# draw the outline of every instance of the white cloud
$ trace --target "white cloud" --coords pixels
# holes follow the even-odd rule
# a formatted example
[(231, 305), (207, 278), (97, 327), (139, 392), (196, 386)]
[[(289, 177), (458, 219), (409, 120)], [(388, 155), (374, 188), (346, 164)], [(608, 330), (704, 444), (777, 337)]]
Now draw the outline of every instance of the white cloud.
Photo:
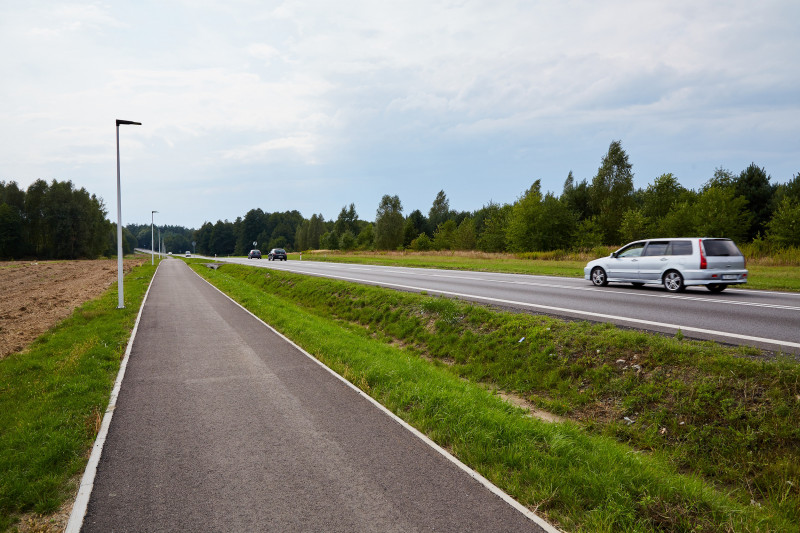
[[(762, 155), (768, 142), (777, 147), (768, 160), (784, 166), (796, 153), (786, 139), (798, 138), (796, 88), (800, 84), (799, 39), (793, 25), (800, 15), (800, 6), (792, 1), (705, 3), (683, 0), (672, 2), (525, 2), (408, 0), (401, 2), (294, 0), (266, 3), (254, 0), (197, 0), (165, 3), (144, 1), (140, 5), (117, 2), (0, 4), (0, 46), (15, 53), (0, 56), (3, 73), (0, 142), (0, 179), (31, 181), (54, 169), (77, 168), (88, 176), (102, 174), (115, 157), (110, 125), (114, 117), (138, 120), (145, 126), (126, 130), (122, 139), (131, 160), (149, 161), (150, 169), (171, 168), (175, 180), (183, 169), (199, 172), (258, 172), (278, 164), (338, 176), (359, 174), (344, 164), (368, 167), (370, 184), (352, 186), (360, 192), (397, 174), (397, 162), (416, 157), (418, 165), (449, 165), (453, 168), (429, 171), (438, 175), (472, 176), (477, 195), (499, 198), (482, 190), (477, 168), (497, 166), (502, 157), (519, 159), (518, 174), (554, 172), (539, 154), (585, 153), (591, 164), (563, 160), (557, 169), (596, 165), (610, 139), (664, 147), (664, 151), (692, 153), (706, 165), (738, 165), (721, 160), (751, 144)], [(671, 161), (665, 152), (661, 159), (635, 165), (667, 168)], [(485, 145), (486, 160), (461, 167)], [(329, 201), (325, 190), (319, 190), (321, 201)]]
[(270, 140), (253, 145), (247, 146), (242, 146), (232, 149), (223, 151), (221, 154), (223, 158), (236, 160), (245, 162), (260, 161), (267, 159), (277, 152), (284, 152), (300, 156), (303, 162), (307, 164), (315, 164), (314, 154), (319, 140), (308, 134), (299, 134), (299, 135)]
[(109, 12), (107, 7), (93, 3), (71, 3), (67, 4), (59, 4), (32, 10), (31, 13), (35, 19), (32, 27), (23, 29), (34, 38), (56, 38), (61, 37), (66, 33), (72, 33), (92, 31), (102, 28), (115, 28), (124, 27), (123, 23), (112, 16)]

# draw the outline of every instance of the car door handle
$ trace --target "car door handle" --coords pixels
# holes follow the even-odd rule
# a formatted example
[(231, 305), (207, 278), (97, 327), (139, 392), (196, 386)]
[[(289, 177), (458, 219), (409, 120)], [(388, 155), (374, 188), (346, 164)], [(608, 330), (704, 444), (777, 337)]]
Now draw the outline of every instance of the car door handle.
[(666, 257), (662, 258), (661, 257), (660, 261), (668, 261), (668, 258), (664, 258)]

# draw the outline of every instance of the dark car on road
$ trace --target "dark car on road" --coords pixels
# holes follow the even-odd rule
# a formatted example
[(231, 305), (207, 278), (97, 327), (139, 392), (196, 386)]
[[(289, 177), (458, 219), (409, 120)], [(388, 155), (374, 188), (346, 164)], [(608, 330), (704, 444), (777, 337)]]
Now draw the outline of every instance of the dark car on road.
[(248, 259), (252, 259), (254, 258), (261, 259), (262, 257), (260, 250), (254, 249), (250, 251), (248, 255)]
[(286, 250), (277, 248), (270, 250), (268, 256), (268, 260), (274, 261), (275, 260), (282, 260), (287, 261), (287, 255)]

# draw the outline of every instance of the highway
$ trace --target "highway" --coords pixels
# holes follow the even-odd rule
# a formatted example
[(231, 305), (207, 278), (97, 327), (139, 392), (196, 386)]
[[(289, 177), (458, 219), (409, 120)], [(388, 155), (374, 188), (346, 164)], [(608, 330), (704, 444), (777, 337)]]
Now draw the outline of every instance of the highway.
[(285, 261), (249, 260), (245, 258), (216, 258), (221, 261), (380, 286), (398, 290), (438, 294), (522, 311), (575, 319), (613, 323), (623, 326), (675, 335), (679, 328), (684, 336), (732, 344), (753, 346), (770, 351), (800, 354), (800, 294), (730, 288), (719, 294), (713, 294), (702, 287), (693, 287), (680, 294), (668, 293), (662, 286), (647, 286), (637, 289), (628, 284), (611, 284), (606, 287), (596, 287), (582, 278), (573, 278), (345, 264), (311, 261)]

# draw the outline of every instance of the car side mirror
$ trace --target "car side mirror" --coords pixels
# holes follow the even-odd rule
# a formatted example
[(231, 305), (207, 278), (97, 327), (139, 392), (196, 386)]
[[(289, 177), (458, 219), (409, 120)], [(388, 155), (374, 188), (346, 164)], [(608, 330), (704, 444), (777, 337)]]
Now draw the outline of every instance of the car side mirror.
[(609, 257), (614, 258), (618, 257), (616, 252), (611, 252), (613, 253), (610, 253)]

